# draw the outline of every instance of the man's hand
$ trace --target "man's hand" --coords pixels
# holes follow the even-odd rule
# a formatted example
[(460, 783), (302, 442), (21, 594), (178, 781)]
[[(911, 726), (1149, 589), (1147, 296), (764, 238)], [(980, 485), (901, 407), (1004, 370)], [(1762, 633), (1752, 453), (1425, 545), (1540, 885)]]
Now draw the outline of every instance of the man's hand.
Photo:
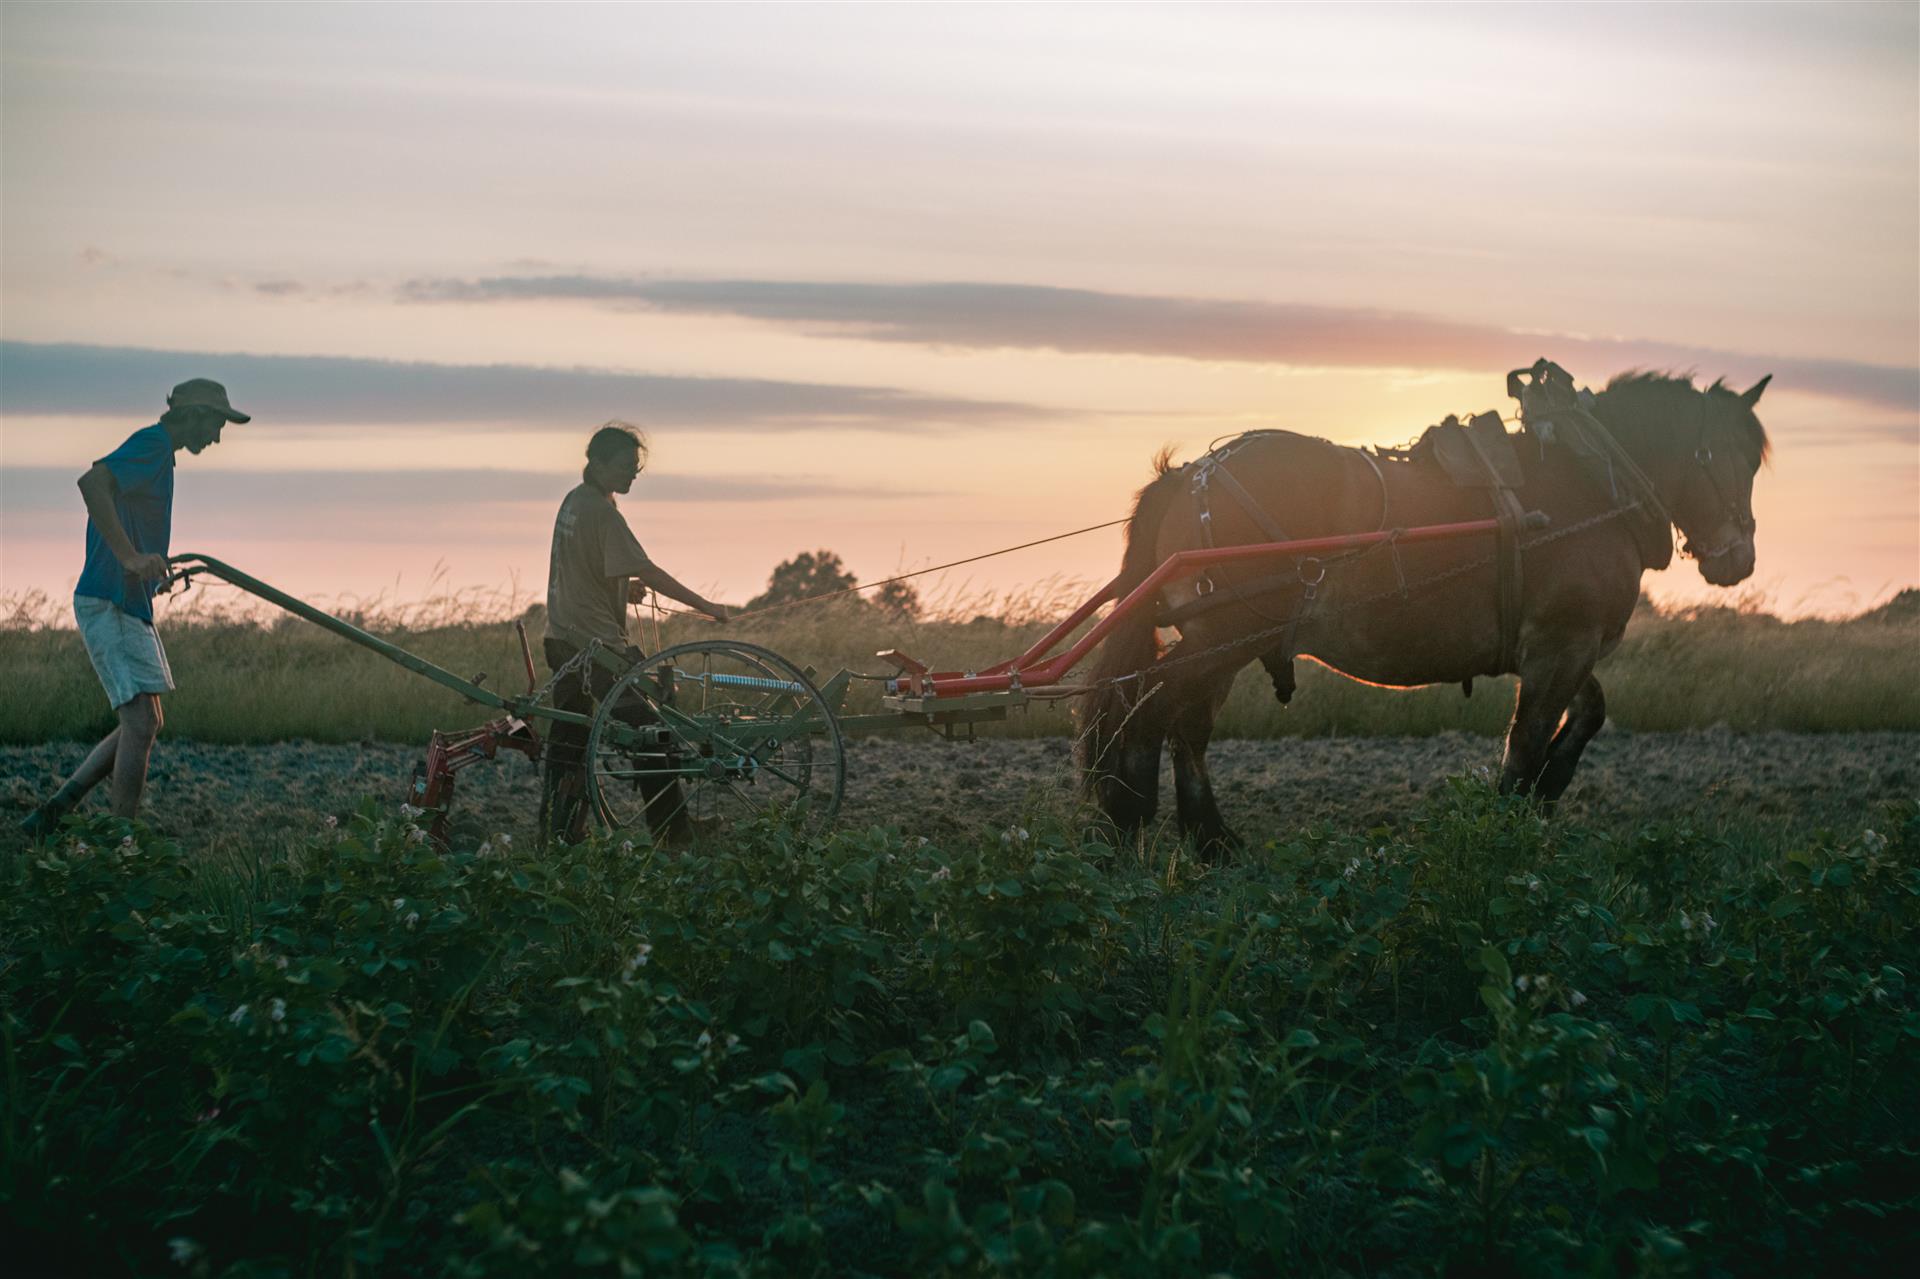
[(734, 610), (726, 606), (709, 602), (704, 605), (702, 609), (714, 622), (724, 625), (734, 616)]
[(152, 553), (138, 553), (122, 563), (125, 571), (144, 580), (155, 580), (164, 579), (170, 571), (170, 565), (165, 556)]

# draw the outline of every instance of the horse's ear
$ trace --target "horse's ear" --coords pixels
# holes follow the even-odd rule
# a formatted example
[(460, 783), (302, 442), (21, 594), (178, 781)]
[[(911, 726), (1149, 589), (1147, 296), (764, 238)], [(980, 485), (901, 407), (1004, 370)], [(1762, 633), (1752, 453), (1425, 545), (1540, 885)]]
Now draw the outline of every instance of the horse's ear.
[(1772, 375), (1768, 374), (1764, 376), (1749, 389), (1739, 396), (1742, 403), (1751, 410), (1758, 402), (1764, 390), (1769, 383)]

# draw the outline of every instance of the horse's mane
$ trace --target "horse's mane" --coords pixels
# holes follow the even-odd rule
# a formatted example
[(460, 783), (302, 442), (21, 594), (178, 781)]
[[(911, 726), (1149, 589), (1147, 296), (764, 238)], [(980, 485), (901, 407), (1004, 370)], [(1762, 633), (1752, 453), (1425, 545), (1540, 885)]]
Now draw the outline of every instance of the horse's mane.
[(1595, 409), (1629, 453), (1639, 456), (1673, 445), (1672, 425), (1678, 401), (1691, 396), (1726, 397), (1734, 402), (1733, 420), (1741, 427), (1741, 442), (1752, 450), (1755, 466), (1769, 458), (1770, 442), (1758, 418), (1739, 403), (1739, 393), (1718, 379), (1703, 392), (1694, 386), (1692, 375), (1648, 370), (1631, 370), (1610, 379)]

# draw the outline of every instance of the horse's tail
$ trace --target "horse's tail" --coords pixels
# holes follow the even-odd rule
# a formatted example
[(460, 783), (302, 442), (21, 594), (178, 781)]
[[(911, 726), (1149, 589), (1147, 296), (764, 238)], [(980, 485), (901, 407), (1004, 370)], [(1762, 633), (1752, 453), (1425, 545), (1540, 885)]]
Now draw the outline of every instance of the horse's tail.
[[(1112, 771), (1116, 746), (1140, 696), (1139, 681), (1110, 682), (1149, 667), (1158, 656), (1151, 610), (1145, 609), (1121, 621), (1100, 645), (1090, 677), (1096, 688), (1079, 702), (1075, 753), (1085, 787), (1097, 792), (1100, 779)], [(1155, 546), (1168, 506), (1184, 487), (1184, 471), (1171, 467), (1171, 448), (1163, 449), (1154, 460), (1156, 477), (1140, 490), (1127, 526), (1125, 551), (1117, 584), (1118, 598), (1124, 598), (1160, 567)]]

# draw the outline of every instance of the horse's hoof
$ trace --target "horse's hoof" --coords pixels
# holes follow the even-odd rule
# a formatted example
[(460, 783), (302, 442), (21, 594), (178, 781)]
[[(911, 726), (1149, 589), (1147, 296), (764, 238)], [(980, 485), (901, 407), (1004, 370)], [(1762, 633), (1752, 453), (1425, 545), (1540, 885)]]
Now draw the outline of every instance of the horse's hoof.
[(1243, 850), (1243, 842), (1231, 831), (1222, 831), (1196, 839), (1197, 854), (1203, 862), (1213, 865), (1221, 865), (1232, 861)]

